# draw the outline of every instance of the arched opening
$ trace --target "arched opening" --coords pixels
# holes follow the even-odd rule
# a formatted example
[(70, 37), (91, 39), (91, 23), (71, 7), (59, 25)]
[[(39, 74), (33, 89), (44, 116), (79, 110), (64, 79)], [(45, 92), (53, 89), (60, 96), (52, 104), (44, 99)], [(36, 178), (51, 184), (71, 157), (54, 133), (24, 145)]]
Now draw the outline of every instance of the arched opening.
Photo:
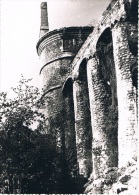
[(138, 1), (136, 0), (131, 0), (130, 11), (130, 21), (134, 23), (138, 23)]
[(65, 140), (65, 153), (66, 159), (68, 166), (68, 170), (70, 173), (72, 178), (74, 177), (76, 178), (78, 174), (77, 156), (76, 147), (76, 143), (75, 126), (74, 108), (73, 95), (73, 85), (72, 78), (69, 77), (66, 81), (63, 86), (63, 90), (62, 90), (64, 98), (65, 110), (64, 114), (65, 122), (64, 134)]
[(132, 81), (133, 85), (136, 89), (137, 91), (138, 87), (138, 27), (137, 23), (130, 23), (127, 28), (128, 42), (129, 50), (132, 55), (132, 60), (130, 64), (130, 69), (132, 77)]
[(111, 98), (111, 105), (115, 107), (117, 106), (117, 94), (116, 77), (115, 66), (114, 62), (113, 51), (112, 34), (110, 28), (106, 28), (104, 32), (101, 35), (98, 41), (96, 46), (97, 54), (97, 55), (99, 59), (99, 66), (100, 76), (103, 81), (104, 81), (109, 94), (110, 94)]
[(123, 2), (125, 3), (126, 17), (126, 19), (129, 23), (129, 21), (133, 23), (138, 23), (138, 1), (136, 0), (129, 0), (131, 1), (127, 1)]
[(82, 102), (84, 107), (85, 118), (84, 125), (86, 126), (86, 130), (85, 134), (86, 138), (86, 144), (85, 142), (88, 152), (88, 154), (91, 165), (91, 169), (92, 167), (92, 161), (91, 163), (92, 159), (92, 135), (91, 118), (90, 108), (89, 95), (88, 85), (87, 74), (87, 60), (85, 59), (83, 59), (80, 65), (79, 70), (79, 78), (78, 78), (80, 82), (82, 92), (82, 96), (83, 100)]
[[(105, 129), (103, 129), (103, 131), (106, 137), (107, 146), (109, 151), (107, 153), (110, 162), (110, 166), (113, 167), (117, 167), (118, 165), (118, 108), (117, 95), (116, 74), (114, 59), (113, 54), (113, 50), (112, 33), (110, 28), (106, 28), (99, 38), (97, 43), (96, 46), (96, 54), (99, 60), (98, 68), (99, 78), (101, 81), (103, 85), (104, 92), (106, 95), (103, 101), (103, 104), (106, 110), (105, 114), (104, 112), (105, 118)], [(108, 97), (107, 103), (105, 103), (105, 98), (106, 98)]]
[(88, 85), (87, 74), (87, 60), (85, 59), (83, 59), (80, 65), (79, 70), (79, 78), (78, 78), (80, 82), (81, 89), (83, 93), (82, 94), (83, 102), (82, 102), (84, 106), (84, 112), (86, 116), (86, 118), (84, 122), (85, 122), (86, 130), (86, 135), (87, 139), (86, 142), (88, 150), (89, 150), (88, 153), (90, 153), (90, 160), (92, 160), (92, 135), (91, 118), (90, 108), (89, 95)]

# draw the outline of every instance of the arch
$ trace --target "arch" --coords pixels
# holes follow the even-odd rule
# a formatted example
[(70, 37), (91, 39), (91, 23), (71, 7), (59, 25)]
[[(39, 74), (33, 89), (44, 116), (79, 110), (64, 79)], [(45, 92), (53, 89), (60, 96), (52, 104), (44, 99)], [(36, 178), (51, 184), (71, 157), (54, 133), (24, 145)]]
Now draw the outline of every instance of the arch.
[(64, 97), (68, 97), (67, 96), (70, 90), (71, 91), (72, 90), (73, 80), (71, 76), (69, 76), (64, 83), (62, 87), (62, 92)]
[[(117, 136), (118, 130), (118, 119), (117, 104), (118, 106), (117, 99), (117, 95), (116, 76), (114, 59), (113, 54), (113, 50), (112, 33), (110, 27), (107, 27), (102, 33), (99, 38), (96, 44), (96, 52), (92, 59), (88, 60), (87, 71), (89, 83), (89, 91), (91, 110), (91, 117), (93, 133), (93, 144), (92, 142), (93, 150), (93, 162), (94, 176), (98, 177), (103, 173), (105, 169), (112, 167), (118, 167), (118, 140)], [(105, 160), (103, 159), (105, 155)]]
[(85, 57), (81, 62), (79, 66), (79, 73), (78, 78), (79, 80), (83, 80), (86, 75), (87, 77), (86, 68), (87, 64), (87, 60)]
[(111, 98), (111, 105), (116, 106), (117, 106), (117, 94), (116, 77), (116, 73), (114, 59), (113, 54), (113, 50), (112, 33), (110, 27), (107, 27), (102, 33), (97, 42), (96, 47), (96, 52), (99, 59), (99, 71), (101, 79), (103, 79), (103, 80), (105, 84), (109, 94), (110, 94)]
[(112, 35), (110, 27), (108, 27), (104, 29), (99, 38), (97, 42), (97, 44), (101, 42), (106, 43), (104, 44), (109, 44), (110, 43), (112, 39)]
[(77, 177), (78, 171), (77, 159), (76, 144), (75, 126), (75, 117), (74, 110), (73, 93), (73, 81), (71, 76), (69, 76), (66, 80), (64, 84), (63, 85), (62, 90), (64, 102), (64, 113), (65, 127), (64, 132), (65, 148), (65, 152), (66, 160), (68, 168), (69, 171), (70, 169), (70, 173), (72, 177)]
[(138, 23), (138, 1), (136, 0), (131, 0), (130, 13), (130, 21), (134, 23)]

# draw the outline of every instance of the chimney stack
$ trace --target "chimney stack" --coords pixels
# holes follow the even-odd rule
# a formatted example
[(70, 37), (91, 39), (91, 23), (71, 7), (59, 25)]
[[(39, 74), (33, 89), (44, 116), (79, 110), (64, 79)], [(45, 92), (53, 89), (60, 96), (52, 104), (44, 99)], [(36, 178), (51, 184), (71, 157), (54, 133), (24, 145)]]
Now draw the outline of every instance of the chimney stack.
[(40, 33), (40, 37), (41, 37), (46, 33), (49, 31), (48, 18), (47, 6), (47, 2), (42, 2), (41, 5), (41, 20)]

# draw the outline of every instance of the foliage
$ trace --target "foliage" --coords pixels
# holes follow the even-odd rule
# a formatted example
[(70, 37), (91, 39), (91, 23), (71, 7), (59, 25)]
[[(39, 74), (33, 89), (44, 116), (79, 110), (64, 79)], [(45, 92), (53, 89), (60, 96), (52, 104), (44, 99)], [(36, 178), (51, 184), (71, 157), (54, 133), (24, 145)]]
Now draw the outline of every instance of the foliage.
[(49, 137), (46, 135), (42, 135), (38, 132), (34, 132), (27, 128), (23, 127), (17, 130), (10, 130), (8, 135), (5, 134), (5, 132), (2, 132), (1, 139), (1, 143), (2, 149), (0, 154), (1, 156), (1, 178), (3, 178), (1, 182), (9, 182), (7, 187), (4, 183), (0, 184), (4, 193), (18, 193), (16, 192), (25, 193), (39, 193), (46, 192), (50, 189), (53, 182), (53, 175), (56, 170), (56, 152), (50, 143)]
[(35, 122), (37, 121), (39, 124), (44, 122), (45, 116), (40, 112), (38, 112), (39, 108), (44, 104), (44, 101), (40, 101), (41, 95), (38, 88), (33, 86), (29, 85), (29, 83), (31, 79), (24, 79), (23, 75), (22, 78), (19, 82), (19, 84), (16, 88), (12, 88), (13, 91), (16, 96), (12, 99), (10, 99), (7, 97), (7, 93), (3, 92), (0, 95), (0, 130), (4, 130), (8, 131), (8, 129), (12, 127), (16, 127), (22, 125), (29, 127), (31, 125)]
[[(58, 159), (57, 154), (55, 148), (53, 144), (53, 139), (49, 134), (44, 134), (46, 117), (40, 110), (43, 105), (45, 101), (41, 99), (42, 92), (41, 94), (38, 88), (30, 85), (30, 79), (26, 79), (22, 76), (18, 86), (12, 89), (16, 96), (12, 99), (8, 98), (7, 93), (3, 92), (0, 95), (0, 172), (1, 178), (0, 183), (1, 193), (36, 193), (47, 192), (51, 190), (51, 185), (55, 182), (54, 176), (57, 169), (58, 163)], [(31, 130), (35, 124), (36, 128), (35, 131)]]
[[(77, 174), (73, 176), (70, 169), (68, 168), (71, 160), (67, 161), (63, 153), (59, 152), (56, 145), (55, 135), (51, 134), (50, 136), (47, 131), (46, 120), (47, 120), (46, 116), (42, 113), (41, 108), (45, 107), (45, 97), (42, 96), (43, 90), (40, 92), (38, 88), (30, 85), (30, 79), (26, 79), (22, 76), (18, 86), (12, 89), (15, 95), (13, 99), (8, 98), (7, 93), (4, 92), (0, 93), (0, 193), (44, 193), (80, 193), (82, 189), (80, 186), (83, 186), (83, 179), (78, 176)], [(54, 132), (52, 128), (50, 132)]]

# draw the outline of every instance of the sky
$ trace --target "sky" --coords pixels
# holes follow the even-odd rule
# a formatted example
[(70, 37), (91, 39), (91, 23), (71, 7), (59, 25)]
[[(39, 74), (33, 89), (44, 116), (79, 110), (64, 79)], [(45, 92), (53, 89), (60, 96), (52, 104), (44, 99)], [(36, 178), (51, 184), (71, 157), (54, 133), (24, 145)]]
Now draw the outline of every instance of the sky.
[[(0, 92), (3, 91), (10, 92), (10, 88), (17, 86), (18, 82), (21, 78), (21, 74), (26, 78), (33, 78), (32, 84), (38, 87), (40, 86), (40, 79), (39, 75), (40, 65), (40, 61), (36, 51), (36, 44), (39, 39), (40, 19), (40, 5), (43, 0), (0, 0), (1, 7), (0, 26)], [(110, 0), (47, 0), (48, 9), (49, 31), (63, 27), (74, 26), (84, 26), (89, 25), (92, 21), (96, 20), (100, 20), (102, 14), (110, 3)]]

